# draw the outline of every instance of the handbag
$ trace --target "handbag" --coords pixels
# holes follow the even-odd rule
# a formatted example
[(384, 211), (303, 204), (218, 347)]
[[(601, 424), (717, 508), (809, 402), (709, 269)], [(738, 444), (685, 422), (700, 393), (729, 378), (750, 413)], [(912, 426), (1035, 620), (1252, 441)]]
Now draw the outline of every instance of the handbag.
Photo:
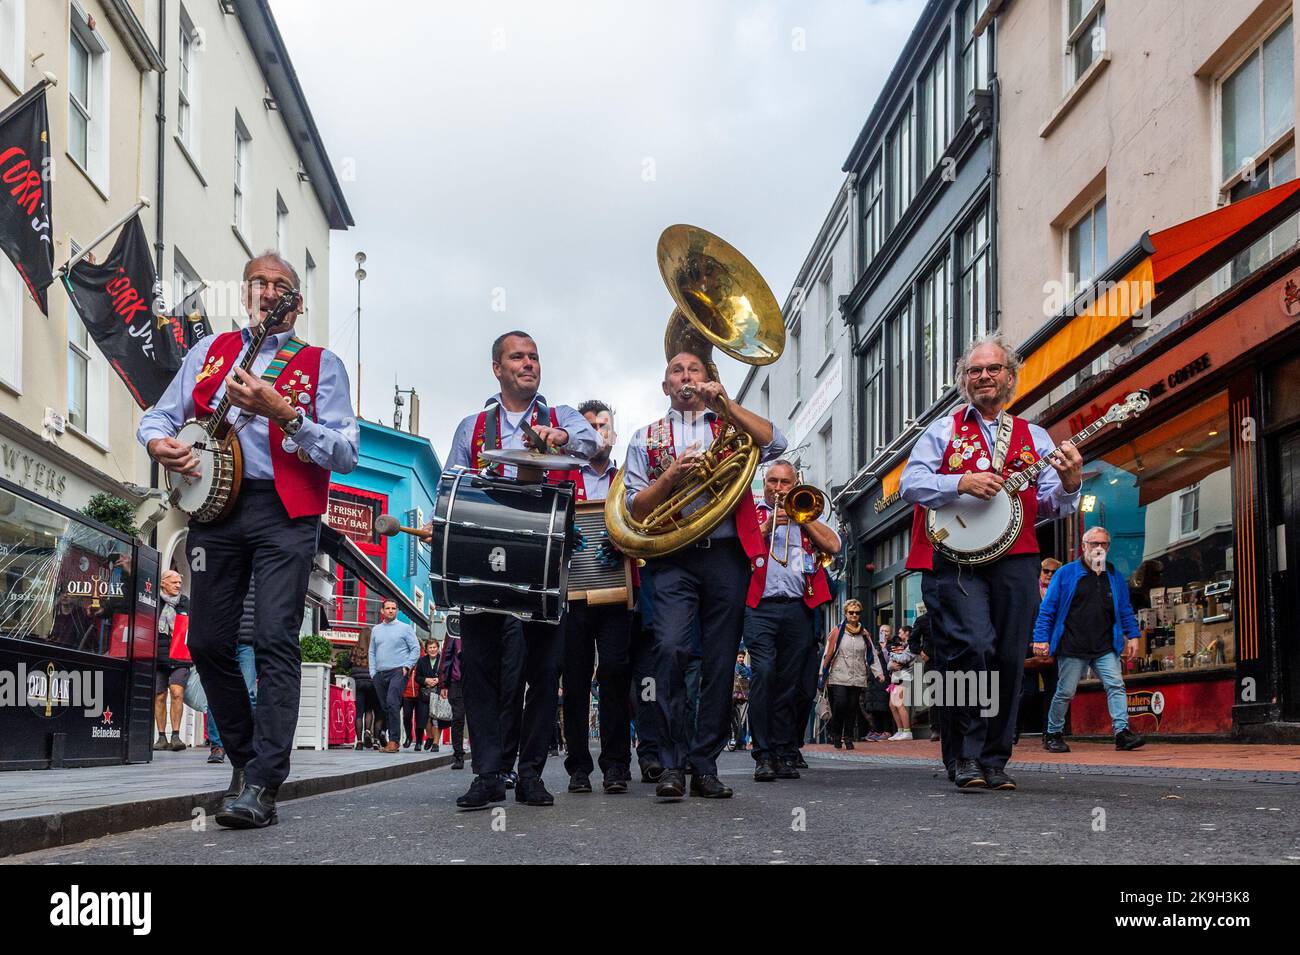
[(430, 697), (430, 718), (440, 722), (449, 721), (453, 719), (452, 708), (449, 699), (443, 698), (440, 692), (435, 691)]
[(168, 651), (168, 656), (173, 662), (182, 663), (192, 662), (192, 658), (188, 649), (188, 614), (176, 613)]
[(191, 668), (188, 676), (183, 695), (184, 703), (191, 708), (201, 713), (206, 712), (208, 708), (208, 702), (197, 669)]
[(816, 703), (816, 715), (818, 719), (824, 722), (829, 720), (831, 716), (831, 709), (827, 695), (827, 691), (824, 689), (818, 692)]

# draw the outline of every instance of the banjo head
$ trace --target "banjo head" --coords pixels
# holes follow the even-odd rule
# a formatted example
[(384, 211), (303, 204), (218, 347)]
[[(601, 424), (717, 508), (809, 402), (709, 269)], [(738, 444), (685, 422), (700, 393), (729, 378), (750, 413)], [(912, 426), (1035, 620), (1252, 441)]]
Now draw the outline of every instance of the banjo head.
[(1006, 535), (1009, 528), (1018, 527), (1017, 512), (1019, 502), (1006, 493), (999, 493), (987, 502), (970, 496), (961, 496), (953, 504), (927, 511), (926, 528), (928, 536), (933, 546), (958, 561), (979, 562), (997, 557), (998, 552), (990, 553)]
[(176, 441), (192, 445), (195, 455), (199, 461), (199, 477), (191, 477), (170, 471), (166, 471), (166, 480), (176, 506), (186, 513), (196, 516), (205, 511), (205, 504), (211, 509), (214, 495), (221, 487), (229, 484), (231, 454), (217, 451), (212, 438), (204, 426), (194, 419), (185, 423), (176, 434)]

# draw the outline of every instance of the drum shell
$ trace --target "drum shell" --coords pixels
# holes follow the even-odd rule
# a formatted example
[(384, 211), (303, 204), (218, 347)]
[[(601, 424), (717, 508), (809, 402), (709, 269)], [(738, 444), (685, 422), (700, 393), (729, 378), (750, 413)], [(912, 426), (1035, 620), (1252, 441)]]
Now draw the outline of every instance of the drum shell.
[(532, 485), (460, 471), (444, 474), (440, 482), (432, 529), (430, 569), (433, 597), (440, 605), (470, 608), (557, 623), (565, 609), (569, 552), (569, 531), (574, 517), (573, 485)]

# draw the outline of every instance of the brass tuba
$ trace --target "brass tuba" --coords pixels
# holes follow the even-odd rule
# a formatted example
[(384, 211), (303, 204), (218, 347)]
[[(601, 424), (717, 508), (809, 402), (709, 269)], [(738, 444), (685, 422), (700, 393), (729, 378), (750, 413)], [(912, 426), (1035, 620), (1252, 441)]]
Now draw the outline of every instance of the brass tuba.
[[(666, 361), (684, 349), (703, 354), (711, 377), (719, 381), (717, 369), (710, 359), (713, 346), (745, 364), (764, 365), (777, 361), (785, 346), (785, 327), (778, 302), (757, 270), (740, 252), (719, 237), (697, 227), (678, 224), (665, 229), (659, 240), (657, 254), (661, 275), (677, 307), (671, 315), (665, 337)], [(622, 552), (638, 559), (667, 556), (708, 536), (733, 512), (754, 478), (760, 451), (748, 433), (734, 426), (725, 402), (722, 409), (723, 428), (697, 464), (672, 490), (670, 496), (641, 521), (634, 519), (625, 504), (624, 469), (620, 469), (611, 484), (605, 505), (605, 518), (610, 541)]]

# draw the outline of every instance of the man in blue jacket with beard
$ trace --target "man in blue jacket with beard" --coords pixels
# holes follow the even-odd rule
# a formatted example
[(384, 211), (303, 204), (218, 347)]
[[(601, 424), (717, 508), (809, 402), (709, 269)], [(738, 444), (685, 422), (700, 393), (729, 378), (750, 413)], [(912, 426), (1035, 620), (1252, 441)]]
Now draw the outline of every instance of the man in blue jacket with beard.
[(1054, 655), (1058, 666), (1058, 682), (1049, 711), (1044, 748), (1051, 752), (1070, 752), (1062, 736), (1067, 711), (1080, 679), (1090, 664), (1105, 688), (1117, 750), (1133, 750), (1143, 745), (1145, 740), (1128, 728), (1126, 695), (1119, 655), (1131, 658), (1136, 654), (1139, 631), (1125, 580), (1105, 559), (1110, 546), (1110, 534), (1102, 527), (1092, 527), (1084, 534), (1082, 556), (1056, 571), (1041, 604), (1034, 631), (1033, 653), (1037, 656)]

